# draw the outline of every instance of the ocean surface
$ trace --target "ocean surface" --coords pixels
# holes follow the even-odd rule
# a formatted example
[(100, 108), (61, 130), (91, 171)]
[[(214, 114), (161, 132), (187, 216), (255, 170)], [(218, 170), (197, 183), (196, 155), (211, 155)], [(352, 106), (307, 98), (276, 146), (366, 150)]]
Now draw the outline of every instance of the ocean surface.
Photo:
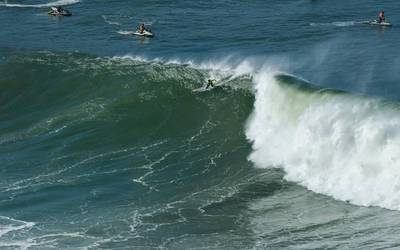
[[(64, 0), (0, 0), (0, 249), (400, 249), (400, 6), (397, 0), (377, 1), (367, 0), (290, 0), (218, 1), (148, 0), (144, 1)], [(365, 26), (362, 21), (374, 19), (382, 8), (393, 27)], [(152, 28), (155, 38), (143, 38), (129, 35), (141, 22)], [(70, 17), (54, 17), (47, 14), (49, 6), (62, 5), (74, 14)], [(216, 79), (216, 87), (206, 91), (202, 88), (209, 79)]]

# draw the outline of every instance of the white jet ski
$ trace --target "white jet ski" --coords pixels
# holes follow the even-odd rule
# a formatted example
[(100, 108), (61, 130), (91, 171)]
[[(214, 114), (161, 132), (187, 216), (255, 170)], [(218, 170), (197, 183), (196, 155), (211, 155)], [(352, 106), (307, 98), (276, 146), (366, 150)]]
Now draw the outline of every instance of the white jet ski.
[(379, 22), (376, 20), (372, 20), (374, 21), (365, 21), (361, 23), (369, 25), (384, 26), (392, 26), (392, 24), (388, 22), (382, 21), (384, 22)]
[(55, 7), (51, 7), (51, 9), (48, 13), (49, 15), (58, 16), (70, 16), (73, 14), (67, 10), (63, 9), (62, 8), (59, 12), (59, 8)]
[(154, 35), (151, 31), (145, 30), (142, 32), (141, 32), (138, 30), (132, 33), (132, 35), (134, 35), (146, 37), (153, 37)]

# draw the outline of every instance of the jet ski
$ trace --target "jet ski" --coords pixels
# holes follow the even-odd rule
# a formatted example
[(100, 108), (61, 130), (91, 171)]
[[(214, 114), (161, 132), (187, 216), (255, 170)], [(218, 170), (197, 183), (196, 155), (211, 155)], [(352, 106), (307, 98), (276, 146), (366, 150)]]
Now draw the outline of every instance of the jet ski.
[(149, 30), (145, 30), (142, 32), (141, 32), (138, 30), (132, 33), (134, 35), (146, 37), (152, 37), (155, 35)]
[(369, 25), (384, 26), (392, 26), (392, 24), (388, 22), (385, 21), (379, 22), (376, 20), (372, 20), (374, 21), (365, 21), (361, 23)]
[(51, 7), (51, 9), (48, 13), (49, 15), (58, 16), (70, 16), (73, 14), (67, 10), (64, 9), (59, 7)]

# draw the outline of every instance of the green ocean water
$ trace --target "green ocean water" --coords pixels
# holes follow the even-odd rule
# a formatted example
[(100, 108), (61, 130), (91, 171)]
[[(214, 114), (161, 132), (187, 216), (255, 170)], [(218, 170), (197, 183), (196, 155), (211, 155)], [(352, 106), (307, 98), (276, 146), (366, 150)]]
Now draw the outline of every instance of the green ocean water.
[[(56, 240), (71, 246), (84, 246), (103, 237), (108, 224), (118, 235), (110, 235), (110, 240), (125, 234), (133, 242), (149, 242), (138, 235), (154, 230), (150, 239), (154, 239), (154, 247), (162, 243), (160, 236), (180, 224), (184, 227), (191, 227), (185, 216), (198, 219), (200, 208), (232, 191), (250, 167), (245, 158), (250, 149), (240, 128), (251, 110), (253, 97), (248, 90), (227, 90), (223, 89), (195, 94), (192, 89), (198, 86), (207, 71), (173, 64), (164, 64), (126, 59), (106, 59), (92, 58), (81, 54), (23, 53), (9, 57), (6, 64), (1, 64), (1, 71), (11, 73), (1, 79), (2, 118), (7, 121), (1, 125), (1, 161), (6, 178), (2, 179), (2, 211), (9, 215), (16, 212), (28, 221), (43, 221), (34, 226), (45, 232), (58, 231), (59, 222), (66, 226)], [(37, 232), (30, 229), (19, 237), (30, 237), (41, 244), (52, 242), (52, 236), (35, 236)], [(223, 162), (231, 162), (232, 158), (239, 160), (228, 168), (216, 167)], [(233, 219), (226, 218), (223, 227), (232, 228)], [(206, 231), (213, 230), (205, 227), (193, 230)], [(219, 107), (224, 107), (225, 112), (219, 113)], [(225, 96), (226, 91), (231, 92), (230, 97)]]

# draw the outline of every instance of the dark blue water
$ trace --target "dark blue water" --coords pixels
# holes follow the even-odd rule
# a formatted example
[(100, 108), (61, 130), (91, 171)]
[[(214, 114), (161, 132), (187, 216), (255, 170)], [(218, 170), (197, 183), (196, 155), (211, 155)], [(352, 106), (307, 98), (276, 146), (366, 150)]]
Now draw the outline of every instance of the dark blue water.
[[(283, 249), (386, 249), (399, 247), (400, 165), (399, 60), (399, 5), (394, 1), (257, 1), (93, 1), (63, 0), (55, 2), (9, 0), (0, 4), (0, 248), (9, 249)], [(382, 8), (393, 27), (365, 26), (362, 21), (373, 20)], [(152, 39), (129, 35), (141, 23), (146, 24), (156, 34)], [(46, 13), (52, 5), (62, 5), (74, 14), (70, 17), (53, 17)], [(209, 91), (202, 88), (208, 79), (215, 79), (217, 86)]]

